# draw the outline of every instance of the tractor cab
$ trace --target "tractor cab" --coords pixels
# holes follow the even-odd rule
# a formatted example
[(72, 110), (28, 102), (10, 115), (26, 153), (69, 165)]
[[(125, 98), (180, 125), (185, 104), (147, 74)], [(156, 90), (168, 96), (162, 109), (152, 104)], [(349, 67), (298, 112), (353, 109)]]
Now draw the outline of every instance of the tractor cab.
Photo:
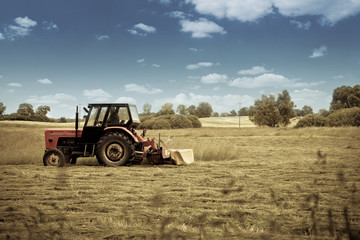
[(138, 114), (136, 106), (131, 104), (89, 104), (88, 109), (84, 108), (87, 113), (86, 118), (81, 137), (81, 143), (96, 143), (104, 133), (104, 130), (110, 127), (118, 127), (125, 128), (129, 130), (134, 129), (140, 124), (140, 120)]

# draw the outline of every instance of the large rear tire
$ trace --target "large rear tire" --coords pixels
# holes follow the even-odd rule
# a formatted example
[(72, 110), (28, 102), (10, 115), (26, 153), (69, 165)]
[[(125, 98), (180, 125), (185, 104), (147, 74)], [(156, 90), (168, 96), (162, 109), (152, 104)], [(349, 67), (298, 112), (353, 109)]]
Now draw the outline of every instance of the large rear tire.
[(44, 166), (52, 166), (63, 167), (65, 163), (65, 157), (63, 153), (58, 149), (50, 149), (46, 151), (43, 157), (43, 162)]
[(96, 148), (96, 156), (98, 161), (100, 165), (111, 166), (122, 166), (133, 161), (135, 157), (135, 152), (133, 143), (125, 136), (123, 134), (116, 132), (112, 132), (114, 133), (109, 133), (103, 136), (99, 141)]

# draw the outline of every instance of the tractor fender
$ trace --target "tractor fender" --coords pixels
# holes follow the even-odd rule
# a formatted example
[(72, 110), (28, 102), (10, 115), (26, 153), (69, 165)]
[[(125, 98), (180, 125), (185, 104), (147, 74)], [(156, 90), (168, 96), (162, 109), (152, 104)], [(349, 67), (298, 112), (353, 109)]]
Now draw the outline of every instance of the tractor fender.
[(119, 132), (123, 132), (131, 139), (136, 143), (140, 142), (139, 141), (136, 135), (135, 135), (130, 131), (126, 128), (122, 127), (108, 127), (103, 130), (106, 132), (112, 132), (116, 131)]

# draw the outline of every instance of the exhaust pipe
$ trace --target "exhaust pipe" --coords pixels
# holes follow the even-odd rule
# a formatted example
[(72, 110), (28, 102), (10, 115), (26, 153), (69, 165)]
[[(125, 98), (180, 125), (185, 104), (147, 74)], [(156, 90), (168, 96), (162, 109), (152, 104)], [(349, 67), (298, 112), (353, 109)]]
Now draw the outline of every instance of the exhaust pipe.
[(79, 113), (78, 106), (76, 106), (76, 110), (75, 123), (75, 137), (76, 137), (75, 141), (77, 142), (78, 138), (78, 122), (79, 118), (78, 120)]

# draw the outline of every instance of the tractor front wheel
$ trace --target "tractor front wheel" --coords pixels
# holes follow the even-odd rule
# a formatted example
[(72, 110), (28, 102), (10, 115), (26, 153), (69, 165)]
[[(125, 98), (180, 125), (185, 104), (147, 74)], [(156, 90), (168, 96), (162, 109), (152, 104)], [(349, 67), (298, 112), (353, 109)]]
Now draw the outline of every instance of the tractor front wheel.
[(100, 165), (111, 166), (122, 166), (134, 160), (135, 154), (134, 146), (130, 140), (125, 136), (121, 133), (113, 132), (114, 133), (109, 133), (103, 136), (99, 141), (97, 145), (96, 152), (96, 156), (98, 161)]
[(43, 162), (44, 166), (52, 166), (63, 167), (65, 163), (65, 157), (63, 153), (58, 149), (50, 149), (46, 151), (43, 157)]

